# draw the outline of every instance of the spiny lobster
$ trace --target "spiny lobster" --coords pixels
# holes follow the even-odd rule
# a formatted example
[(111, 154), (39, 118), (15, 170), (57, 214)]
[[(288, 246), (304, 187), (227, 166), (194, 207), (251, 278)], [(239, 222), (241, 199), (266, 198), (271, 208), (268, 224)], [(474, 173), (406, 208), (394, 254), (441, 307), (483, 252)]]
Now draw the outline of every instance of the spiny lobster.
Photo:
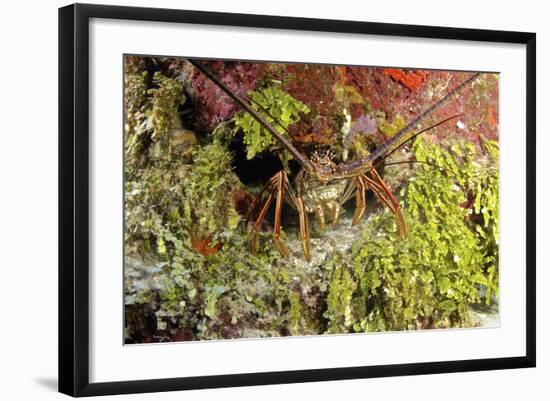
[(187, 60), (255, 119), (288, 151), (301, 166), (292, 186), (285, 171), (281, 170), (273, 176), (255, 197), (251, 205), (247, 221), (260, 206), (251, 230), (251, 251), (255, 254), (261, 225), (271, 204), (275, 199), (275, 216), (273, 230), (273, 239), (279, 251), (284, 257), (288, 257), (289, 251), (281, 236), (281, 217), (284, 200), (298, 211), (301, 243), (304, 256), (307, 261), (311, 260), (308, 213), (316, 213), (321, 226), (325, 225), (325, 212), (330, 212), (333, 224), (337, 223), (342, 206), (355, 195), (356, 205), (351, 225), (357, 224), (364, 215), (366, 208), (366, 193), (369, 189), (380, 202), (386, 206), (395, 216), (397, 224), (397, 234), (402, 238), (407, 237), (407, 225), (399, 204), (386, 183), (382, 179), (377, 170), (382, 161), (410, 140), (423, 133), (460, 116), (453, 115), (417, 132), (411, 133), (421, 121), (470, 83), (479, 77), (481, 73), (475, 73), (451, 90), (438, 101), (420, 114), (395, 134), (392, 138), (369, 154), (356, 160), (337, 165), (328, 151), (324, 156), (316, 152), (309, 158), (298, 150), (286, 137), (282, 135), (257, 111), (248, 102), (253, 103), (267, 115), (291, 137), (285, 127), (281, 124), (262, 106), (251, 99), (244, 99), (231, 90), (200, 62), (194, 59)]

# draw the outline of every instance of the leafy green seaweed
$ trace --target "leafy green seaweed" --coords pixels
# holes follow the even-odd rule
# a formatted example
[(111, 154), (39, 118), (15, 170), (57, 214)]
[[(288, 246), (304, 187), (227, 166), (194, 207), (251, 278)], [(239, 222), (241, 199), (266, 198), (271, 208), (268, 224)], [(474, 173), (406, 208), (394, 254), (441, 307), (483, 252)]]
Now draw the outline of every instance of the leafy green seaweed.
[[(249, 97), (256, 103), (252, 103), (252, 107), (257, 111), (283, 136), (287, 136), (285, 131), (290, 125), (299, 121), (301, 112), (305, 114), (309, 113), (309, 107), (294, 98), (282, 90), (275, 86), (270, 86), (258, 91), (249, 91)], [(241, 112), (234, 116), (233, 120), (235, 124), (234, 129), (234, 133), (242, 132), (244, 136), (244, 142), (247, 148), (247, 158), (252, 160), (257, 154), (274, 149), (278, 144), (271, 134), (256, 121), (249, 113)], [(274, 117), (283, 127), (274, 123)], [(267, 110), (269, 115), (263, 111)]]

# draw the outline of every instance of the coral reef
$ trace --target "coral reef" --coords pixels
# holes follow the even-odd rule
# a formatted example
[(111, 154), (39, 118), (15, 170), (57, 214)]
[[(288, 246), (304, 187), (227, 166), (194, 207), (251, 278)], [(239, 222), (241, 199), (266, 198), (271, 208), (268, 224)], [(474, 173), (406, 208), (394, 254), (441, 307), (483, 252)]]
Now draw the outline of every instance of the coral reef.
[[(392, 157), (381, 171), (400, 200), (410, 232), (406, 239), (397, 238), (394, 216), (374, 199), (368, 198), (368, 216), (361, 224), (351, 227), (351, 211), (345, 210), (338, 224), (323, 229), (312, 223), (311, 262), (303, 260), (296, 213), (286, 205), (283, 210), (284, 236), (291, 254), (283, 259), (272, 242), (269, 222), (262, 224), (257, 254), (251, 254), (246, 214), (259, 187), (244, 183), (236, 173), (234, 149), (238, 146), (248, 160), (271, 154), (290, 175), (296, 171), (288, 156), (261, 126), (181, 58), (126, 57), (125, 68), (125, 343), (134, 343), (304, 335), (477, 326), (486, 310), (498, 304), (498, 142), (498, 75), (488, 74), (432, 117), (434, 121), (461, 111), (460, 124), (443, 126), (419, 138)], [(415, 115), (465, 77), (462, 73), (354, 67), (219, 61), (207, 63), (223, 82), (254, 101), (253, 106), (281, 131), (306, 154), (319, 149), (331, 149), (340, 161), (366, 154), (391, 137)], [(390, 165), (406, 158), (416, 163)]]

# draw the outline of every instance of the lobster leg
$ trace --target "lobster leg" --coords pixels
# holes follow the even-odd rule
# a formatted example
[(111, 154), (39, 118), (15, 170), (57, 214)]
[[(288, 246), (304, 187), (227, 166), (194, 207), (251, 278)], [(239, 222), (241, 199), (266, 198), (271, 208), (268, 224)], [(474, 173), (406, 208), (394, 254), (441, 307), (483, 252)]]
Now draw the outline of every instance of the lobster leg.
[(375, 169), (372, 169), (369, 173), (375, 182), (382, 188), (384, 192), (395, 206), (398, 208), (399, 204), (393, 194), (389, 188), (384, 182), (378, 173)]
[(408, 231), (406, 221), (402, 213), (399, 203), (396, 199), (391, 191), (384, 182), (379, 175), (375, 169), (371, 170), (371, 174), (375, 180), (379, 183), (382, 188), (384, 192), (389, 198), (391, 202), (394, 206), (396, 213), (397, 220), (398, 226), (398, 235), (406, 239)]
[(246, 222), (248, 226), (248, 224), (254, 211), (262, 199), (263, 197), (264, 192), (268, 189), (273, 189), (273, 183), (276, 176), (273, 176), (268, 182), (262, 189), (255, 197), (251, 205), (247, 214)]
[[(251, 205), (251, 209), (248, 215), (250, 217), (259, 204), (263, 204), (262, 205), (251, 232), (251, 249), (253, 254), (256, 254), (259, 230), (269, 208), (275, 197), (275, 213), (273, 235), (273, 239), (279, 251), (283, 257), (288, 257), (289, 253), (288, 249), (281, 237), (281, 221), (283, 204), (285, 199), (297, 209), (299, 214), (301, 243), (304, 256), (307, 261), (311, 261), (311, 256), (309, 243), (310, 239), (309, 234), (308, 218), (305, 206), (305, 202), (302, 195), (298, 195), (293, 191), (285, 171), (281, 171), (272, 177), (256, 197)], [(262, 203), (263, 194), (267, 191), (268, 193), (266, 200)]]
[(356, 225), (360, 220), (364, 214), (366, 207), (366, 196), (365, 194), (366, 190), (366, 186), (363, 180), (358, 176), (355, 181), (357, 187), (356, 196), (356, 207), (352, 221), (352, 225)]
[(333, 226), (337, 225), (339, 219), (341, 207), (341, 205), (340, 203), (336, 203), (336, 204), (332, 211), (332, 222)]
[(311, 257), (309, 243), (310, 239), (309, 234), (308, 217), (305, 209), (305, 205), (303, 197), (300, 194), (297, 198), (297, 207), (299, 214), (300, 231), (300, 235), (302, 246), (303, 253), (305, 258), (308, 262), (311, 261)]
[(324, 230), (326, 222), (325, 221), (325, 217), (324, 212), (322, 206), (317, 206), (317, 208), (315, 210), (319, 223), (321, 230)]
[(252, 254), (256, 255), (257, 247), (258, 235), (261, 224), (266, 214), (273, 199), (276, 188), (272, 188), (265, 202), (262, 207), (253, 227), (251, 233), (251, 250)]
[[(279, 251), (283, 257), (288, 257), (289, 254), (288, 249), (281, 237), (281, 220), (283, 203), (286, 195), (288, 201), (297, 206), (297, 199), (290, 187), (290, 184), (284, 171), (281, 171), (272, 177), (256, 197), (253, 202), (247, 217), (247, 222), (258, 205), (262, 205), (251, 232), (251, 252), (256, 255), (259, 230), (272, 202), (275, 197), (275, 213), (273, 233), (273, 239)], [(265, 201), (263, 201), (263, 195), (268, 190), (268, 195)], [(288, 191), (285, 191), (285, 186), (288, 187)]]
[(284, 197), (285, 181), (286, 175), (284, 171), (280, 171), (282, 172), (277, 173), (275, 183), (276, 181), (276, 194), (277, 192), (275, 215), (273, 237), (274, 241), (278, 248), (280, 253), (286, 258), (289, 254), (288, 249), (286, 245), (280, 236), (281, 232), (281, 216), (282, 208)]
[(401, 238), (405, 238), (407, 235), (407, 226), (399, 204), (387, 186), (383, 181), (377, 172), (374, 169), (369, 172), (370, 178), (365, 175), (361, 175), (360, 178), (379, 200), (389, 208), (395, 216), (396, 218), (398, 230), (398, 234)]
[[(303, 173), (299, 173), (295, 182), (296, 190), (291, 186), (286, 175), (284, 176), (287, 184), (288, 189), (286, 193), (290, 199), (291, 204), (295, 207), (299, 214), (299, 224), (300, 228), (299, 233), (301, 241), (302, 249), (305, 259), (309, 262), (311, 259), (309, 230), (308, 217), (304, 198), (302, 194), (303, 188)], [(316, 209), (321, 225), (324, 226), (324, 214), (322, 209)]]
[(333, 217), (332, 221), (333, 225), (337, 224), (341, 208), (341, 205), (345, 204), (353, 195), (356, 188), (355, 180), (348, 180), (345, 188), (343, 192), (335, 206), (333, 210)]

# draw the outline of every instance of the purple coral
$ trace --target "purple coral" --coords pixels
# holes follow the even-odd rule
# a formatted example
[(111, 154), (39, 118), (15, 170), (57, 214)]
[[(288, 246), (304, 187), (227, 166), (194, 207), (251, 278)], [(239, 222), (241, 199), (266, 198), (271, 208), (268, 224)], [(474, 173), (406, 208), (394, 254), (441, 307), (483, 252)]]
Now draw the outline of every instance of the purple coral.
[(375, 120), (365, 115), (361, 115), (353, 124), (349, 132), (344, 136), (343, 143), (346, 148), (349, 148), (361, 135), (366, 136), (375, 133), (377, 128)]
[[(232, 117), (235, 112), (239, 110), (239, 106), (219, 89), (219, 88), (201, 73), (195, 72), (192, 78), (192, 86), (196, 97), (197, 117), (197, 124), (200, 129), (206, 131), (210, 131), (219, 123)], [(256, 87), (264, 68), (264, 64), (258, 63), (210, 61), (212, 62), (203, 62), (209, 69), (213, 71), (220, 80), (240, 96), (244, 97), (248, 92)]]

